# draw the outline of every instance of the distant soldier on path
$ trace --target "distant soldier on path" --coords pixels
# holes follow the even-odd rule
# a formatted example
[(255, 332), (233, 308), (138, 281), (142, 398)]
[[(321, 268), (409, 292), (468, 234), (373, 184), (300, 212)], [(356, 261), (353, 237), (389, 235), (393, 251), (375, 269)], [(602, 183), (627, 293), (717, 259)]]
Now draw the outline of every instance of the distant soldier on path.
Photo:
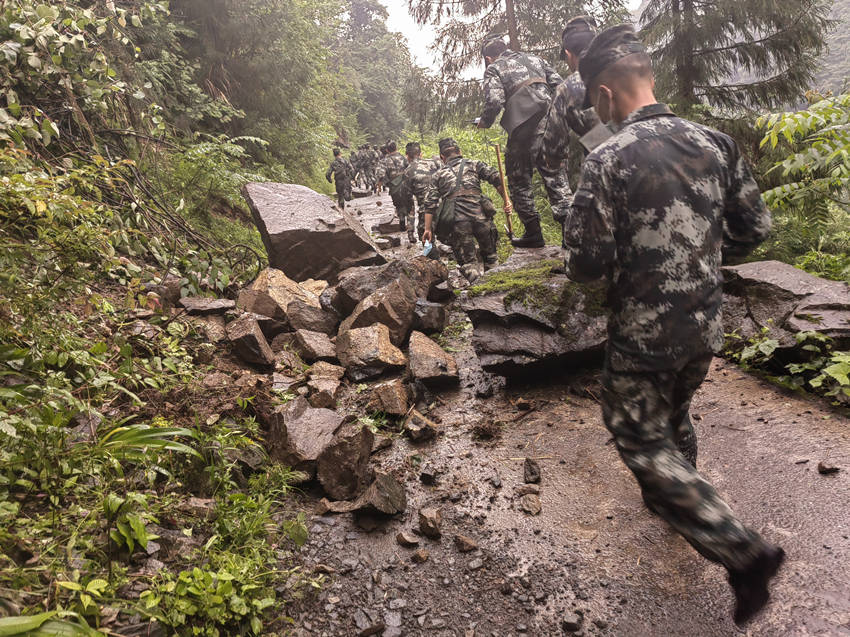
[(556, 169), (568, 158), (570, 138), (574, 135), (580, 138), (586, 134), (600, 121), (592, 110), (583, 108), (585, 97), (585, 87), (578, 71), (580, 55), (586, 49), (596, 32), (592, 19), (581, 15), (568, 21), (562, 33), (562, 59), (566, 60), (571, 73), (558, 87), (542, 125), (539, 153), (543, 162), (552, 169)]
[(607, 278), (610, 312), (601, 401), (603, 417), (624, 462), (635, 475), (648, 507), (669, 523), (703, 556), (726, 567), (736, 598), (735, 623), (743, 624), (763, 608), (769, 598), (768, 583), (783, 562), (784, 552), (744, 524), (696, 469), (697, 441), (689, 416), (690, 401), (708, 372), (713, 355), (723, 344), (721, 254), (744, 254), (767, 237), (771, 220), (758, 188), (734, 141), (722, 132), (676, 117), (665, 104), (656, 103), (651, 60), (630, 25), (620, 25), (598, 33), (580, 60), (580, 74), (587, 88), (586, 106), (593, 105), (603, 123), (613, 119), (620, 131), (596, 148), (585, 160), (581, 181), (564, 229), (568, 273), (578, 282)]
[(334, 159), (326, 172), (326, 178), (329, 183), (331, 182), (331, 175), (333, 175), (337, 197), (338, 206), (342, 211), (345, 207), (345, 202), (351, 200), (351, 180), (354, 174), (354, 170), (350, 162), (342, 156), (340, 149), (336, 148), (333, 151)]
[(416, 243), (414, 236), (421, 238), (424, 232), (424, 204), (427, 191), (431, 184), (434, 173), (443, 166), (442, 161), (437, 157), (427, 160), (421, 159), (421, 145), (416, 142), (409, 142), (405, 150), (407, 159), (409, 163), (405, 176), (407, 189), (415, 198), (418, 209), (418, 216), (414, 235), (413, 227), (414, 223), (412, 210), (408, 217), (408, 235), (411, 243)]
[(378, 182), (379, 186), (387, 185), (402, 230), (406, 230), (408, 218), (412, 213), (413, 205), (413, 199), (412, 195), (405, 186), (405, 171), (409, 165), (407, 159), (398, 152), (396, 143), (389, 140), (385, 146), (387, 153), (379, 164), (378, 175)]
[[(497, 188), (505, 200), (504, 189), (498, 170), (480, 161), (464, 159), (456, 141), (448, 137), (439, 142), (440, 156), (445, 165), (434, 174), (424, 202), (425, 226), (423, 241), (432, 241), (434, 232), (434, 216), (440, 206), (451, 200), (454, 205), (454, 222), (449, 236), (438, 238), (452, 246), (454, 253), (460, 260), (461, 271), (471, 284), (485, 271), (497, 265), (498, 232), (493, 221), (495, 208), (489, 199), (482, 200), (481, 181), (485, 181)], [(475, 248), (477, 241), (483, 264), (478, 263)], [(506, 212), (510, 213), (510, 206), (506, 203)], [(482, 203), (488, 204), (486, 210)]]
[(563, 170), (549, 168), (538, 159), (533, 151), (539, 125), (549, 106), (553, 92), (563, 81), (550, 65), (537, 56), (511, 51), (503, 41), (497, 39), (486, 42), (481, 50), (486, 66), (484, 78), (485, 107), (477, 125), (481, 128), (490, 128), (500, 111), (505, 110), (499, 123), (508, 133), (505, 162), (505, 168), (512, 200), (518, 215), (525, 227), (524, 237), (512, 241), (515, 247), (527, 248), (544, 247), (539, 215), (535, 208), (532, 186), (533, 170), (537, 170), (542, 177), (555, 218), (564, 218), (569, 207), (571, 193)]

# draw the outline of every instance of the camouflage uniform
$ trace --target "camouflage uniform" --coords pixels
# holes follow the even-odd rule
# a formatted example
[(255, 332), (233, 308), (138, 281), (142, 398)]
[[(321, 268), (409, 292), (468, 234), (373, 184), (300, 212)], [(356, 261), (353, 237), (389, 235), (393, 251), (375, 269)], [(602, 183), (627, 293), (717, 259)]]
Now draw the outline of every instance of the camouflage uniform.
[[(448, 239), (465, 277), (472, 282), (486, 270), (497, 265), (498, 232), (492, 219), (485, 215), (481, 205), (481, 180), (488, 182), (497, 188), (501, 186), (501, 179), (498, 170), (478, 160), (466, 160), (455, 200), (455, 223), (453, 232)], [(425, 214), (434, 214), (442, 199), (454, 191), (460, 164), (465, 159), (459, 155), (449, 159), (443, 167), (433, 174), (431, 184), (426, 193), (423, 205)], [(483, 263), (483, 269), (477, 262), (475, 246), (477, 240)]]
[[(437, 157), (428, 160), (419, 158), (411, 162), (406, 172), (407, 189), (415, 198), (419, 211), (416, 227), (417, 236), (421, 238), (424, 232), (424, 205), (426, 193), (432, 182), (433, 175), (444, 166), (442, 161)], [(413, 231), (413, 213), (412, 209), (408, 218), (409, 234)]]
[(720, 264), (723, 249), (749, 250), (767, 236), (771, 220), (756, 185), (733, 139), (712, 129), (675, 117), (664, 104), (654, 104), (637, 110), (624, 121), (618, 133), (588, 155), (564, 232), (569, 274), (577, 281), (609, 278), (609, 335), (603, 379), (603, 416), (623, 460), (636, 476), (648, 505), (672, 525), (701, 554), (733, 571), (746, 568), (767, 545), (756, 532), (744, 526), (696, 468), (696, 440), (687, 414), (692, 396), (706, 375), (713, 352), (722, 347)]
[(341, 156), (336, 156), (326, 172), (326, 178), (329, 183), (331, 179), (333, 173), (338, 204), (340, 209), (344, 209), (346, 201), (351, 201), (351, 180), (354, 174), (354, 170), (352, 164), (346, 159)]
[(406, 189), (404, 178), (396, 187), (391, 183), (398, 177), (403, 175), (409, 164), (406, 158), (397, 151), (393, 151), (384, 156), (379, 165), (378, 172), (378, 181), (388, 186), (391, 198), (397, 214), (402, 230), (406, 230), (408, 217), (412, 213), (414, 205), (412, 194)]
[(581, 110), (585, 97), (585, 87), (577, 71), (566, 78), (558, 88), (541, 126), (538, 143), (541, 162), (548, 166), (556, 167), (569, 157), (570, 132), (579, 137), (583, 136), (599, 122), (598, 118), (592, 110)]
[[(543, 112), (538, 116), (533, 117), (512, 131), (508, 138), (505, 157), (505, 169), (513, 206), (528, 232), (530, 226), (539, 228), (539, 216), (535, 208), (532, 186), (533, 171), (535, 167), (543, 180), (554, 215), (561, 219), (569, 209), (571, 193), (565, 172), (561, 167), (550, 169), (532, 152), (542, 120)], [(540, 100), (550, 101), (552, 92), (564, 81), (546, 62), (535, 56), (506, 50), (486, 69), (484, 79), (485, 105), (481, 118), (481, 127), (490, 127), (494, 122), (496, 117), (505, 106), (509, 97), (522, 87), (524, 82), (535, 76), (520, 60), (526, 60), (537, 76), (547, 82), (532, 84), (531, 88)]]
[(377, 192), (378, 172), (379, 166), (382, 156), (381, 152), (373, 146), (368, 149), (368, 153), (366, 157), (366, 168), (369, 187), (373, 192)]

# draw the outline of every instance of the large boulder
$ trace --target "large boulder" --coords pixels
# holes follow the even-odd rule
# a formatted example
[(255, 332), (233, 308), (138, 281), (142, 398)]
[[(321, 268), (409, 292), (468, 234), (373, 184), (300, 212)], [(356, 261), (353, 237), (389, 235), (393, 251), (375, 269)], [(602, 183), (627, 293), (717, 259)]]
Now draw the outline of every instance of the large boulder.
[(390, 340), (389, 329), (380, 322), (367, 327), (351, 329), (339, 334), (336, 344), (336, 354), (341, 364), (346, 368), (349, 378), (356, 382), (377, 376), (390, 369), (402, 369), (406, 364), (407, 360), (405, 356)]
[(347, 211), (340, 211), (331, 199), (303, 186), (292, 184), (266, 183), (250, 183), (243, 187), (243, 194), (249, 205), (267, 251), (270, 265), (285, 272), (289, 277), (297, 281), (313, 278), (334, 282), (340, 272), (350, 267), (385, 263), (385, 260), (361, 224)]
[(339, 321), (337, 315), (322, 308), (304, 302), (300, 300), (295, 300), (287, 307), (287, 317), (290, 325), (293, 330), (298, 330), (302, 329), (317, 332), (321, 332), (330, 335), (335, 334)]
[(435, 342), (422, 333), (414, 331), (410, 337), (408, 352), (409, 361), (408, 366), (411, 377), (430, 386), (457, 383), (459, 379), (457, 364), (453, 356), (445, 351)]
[(326, 408), (312, 408), (304, 397), (299, 397), (277, 408), (272, 412), (268, 423), (267, 444), (270, 458), (303, 472), (312, 477), (315, 473), (317, 460), (322, 452), (332, 443), (335, 434), (343, 423), (344, 417), (336, 412)]
[(351, 329), (367, 327), (373, 324), (379, 323), (388, 327), (391, 341), (396, 346), (401, 345), (406, 339), (412, 326), (416, 304), (416, 291), (412, 282), (406, 275), (402, 274), (392, 282), (369, 295), (358, 304), (350, 316), (342, 322), (339, 330), (341, 334)]
[(503, 265), (493, 269), (468, 289), (462, 304), (473, 325), (473, 345), (484, 371), (508, 377), (555, 368), (560, 369), (584, 366), (599, 359), (607, 337), (604, 293), (601, 288), (573, 283), (564, 274), (559, 249), (549, 248), (542, 251), (543, 255), (518, 250)]
[(235, 353), (243, 360), (248, 363), (263, 366), (272, 366), (275, 361), (275, 356), (260, 328), (256, 320), (249, 315), (243, 315), (227, 325), (226, 332)]
[(736, 333), (744, 339), (761, 334), (762, 328), (768, 328), (771, 337), (779, 341), (781, 348), (792, 348), (796, 346), (795, 334), (804, 331), (813, 331), (834, 339), (839, 350), (850, 346), (850, 287), (847, 283), (825, 280), (778, 261), (764, 261), (723, 268), (724, 286), (723, 318), (725, 333)]
[(297, 301), (302, 305), (307, 306), (321, 310), (319, 296), (290, 278), (281, 270), (273, 268), (265, 268), (258, 276), (252, 284), (240, 292), (237, 302), (238, 307), (246, 311), (283, 321), (287, 321), (290, 304)]
[(370, 479), (369, 460), (374, 440), (374, 435), (371, 430), (357, 423), (352, 423), (342, 427), (330, 443), (319, 455), (317, 461), (317, 477), (328, 496), (336, 500), (347, 500), (357, 497), (366, 489)]

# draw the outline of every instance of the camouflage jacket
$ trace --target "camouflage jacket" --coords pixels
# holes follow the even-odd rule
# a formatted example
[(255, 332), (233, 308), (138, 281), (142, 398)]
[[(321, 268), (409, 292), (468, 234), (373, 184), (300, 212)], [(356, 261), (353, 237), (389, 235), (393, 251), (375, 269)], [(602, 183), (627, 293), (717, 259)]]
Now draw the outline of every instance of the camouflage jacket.
[(585, 88), (577, 71), (566, 78), (558, 87), (542, 124), (542, 135), (540, 153), (547, 165), (556, 166), (568, 157), (570, 131), (580, 138), (599, 122), (593, 109), (582, 110), (585, 94)]
[(382, 181), (384, 185), (388, 185), (395, 177), (403, 173), (408, 166), (408, 162), (406, 158), (397, 151), (383, 157), (378, 165), (378, 169), (377, 178)]
[(352, 164), (346, 159), (340, 156), (335, 158), (326, 172), (326, 178), (329, 182), (333, 173), (335, 182), (344, 182), (350, 179), (354, 174), (354, 170)]
[(770, 227), (770, 217), (759, 190), (733, 139), (713, 129), (676, 117), (665, 104), (653, 104), (637, 110), (624, 121), (618, 133), (597, 148), (585, 160), (581, 179), (564, 231), (569, 276), (579, 282), (609, 277), (608, 365), (616, 371), (646, 371), (671, 370), (704, 353), (717, 351), (722, 345), (723, 333), (720, 314), (722, 297), (720, 268), (724, 247), (733, 246), (739, 251), (749, 250), (766, 238)]
[[(459, 192), (455, 199), (455, 215), (476, 219), (484, 219), (481, 207), (481, 181), (486, 181), (498, 188), (501, 184), (499, 173), (497, 169), (489, 166), (482, 161), (467, 159), (461, 177)], [(454, 191), (458, 170), (463, 157), (457, 156), (452, 158), (441, 168), (432, 175), (431, 184), (426, 194), (422, 208), (426, 214), (434, 214), (441, 200)]]
[(420, 208), (423, 208), (426, 194), (428, 189), (431, 184), (433, 175), (444, 166), (440, 158), (424, 159), (420, 158), (411, 162), (406, 172), (407, 188), (415, 197)]
[[(548, 63), (536, 56), (529, 54), (517, 53), (507, 49), (491, 64), (486, 68), (484, 76), (484, 84), (485, 104), (481, 119), (482, 126), (491, 127), (499, 113), (504, 107), (509, 97), (520, 88), (523, 82), (533, 77), (545, 78), (546, 86), (541, 83), (532, 85), (532, 90), (538, 93), (541, 99), (547, 100), (551, 99), (551, 94), (563, 81), (559, 75)], [(522, 55), (528, 59), (535, 75), (520, 61)]]

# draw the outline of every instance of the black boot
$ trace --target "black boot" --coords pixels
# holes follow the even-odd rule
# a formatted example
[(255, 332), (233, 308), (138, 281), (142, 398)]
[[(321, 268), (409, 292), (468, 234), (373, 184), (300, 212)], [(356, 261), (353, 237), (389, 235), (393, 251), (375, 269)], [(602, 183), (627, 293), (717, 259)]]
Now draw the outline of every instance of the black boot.
[(519, 239), (512, 239), (511, 242), (514, 247), (519, 248), (542, 248), (545, 244), (542, 234), (539, 219), (534, 219), (525, 223), (525, 231), (523, 237)]
[(777, 546), (768, 546), (754, 559), (748, 568), (740, 571), (730, 571), (729, 581), (734, 591), (736, 599), (736, 605), (733, 618), (736, 624), (742, 625), (751, 619), (762, 610), (769, 600), (770, 594), (767, 586), (770, 579), (775, 576), (784, 560), (785, 556), (783, 549)]

